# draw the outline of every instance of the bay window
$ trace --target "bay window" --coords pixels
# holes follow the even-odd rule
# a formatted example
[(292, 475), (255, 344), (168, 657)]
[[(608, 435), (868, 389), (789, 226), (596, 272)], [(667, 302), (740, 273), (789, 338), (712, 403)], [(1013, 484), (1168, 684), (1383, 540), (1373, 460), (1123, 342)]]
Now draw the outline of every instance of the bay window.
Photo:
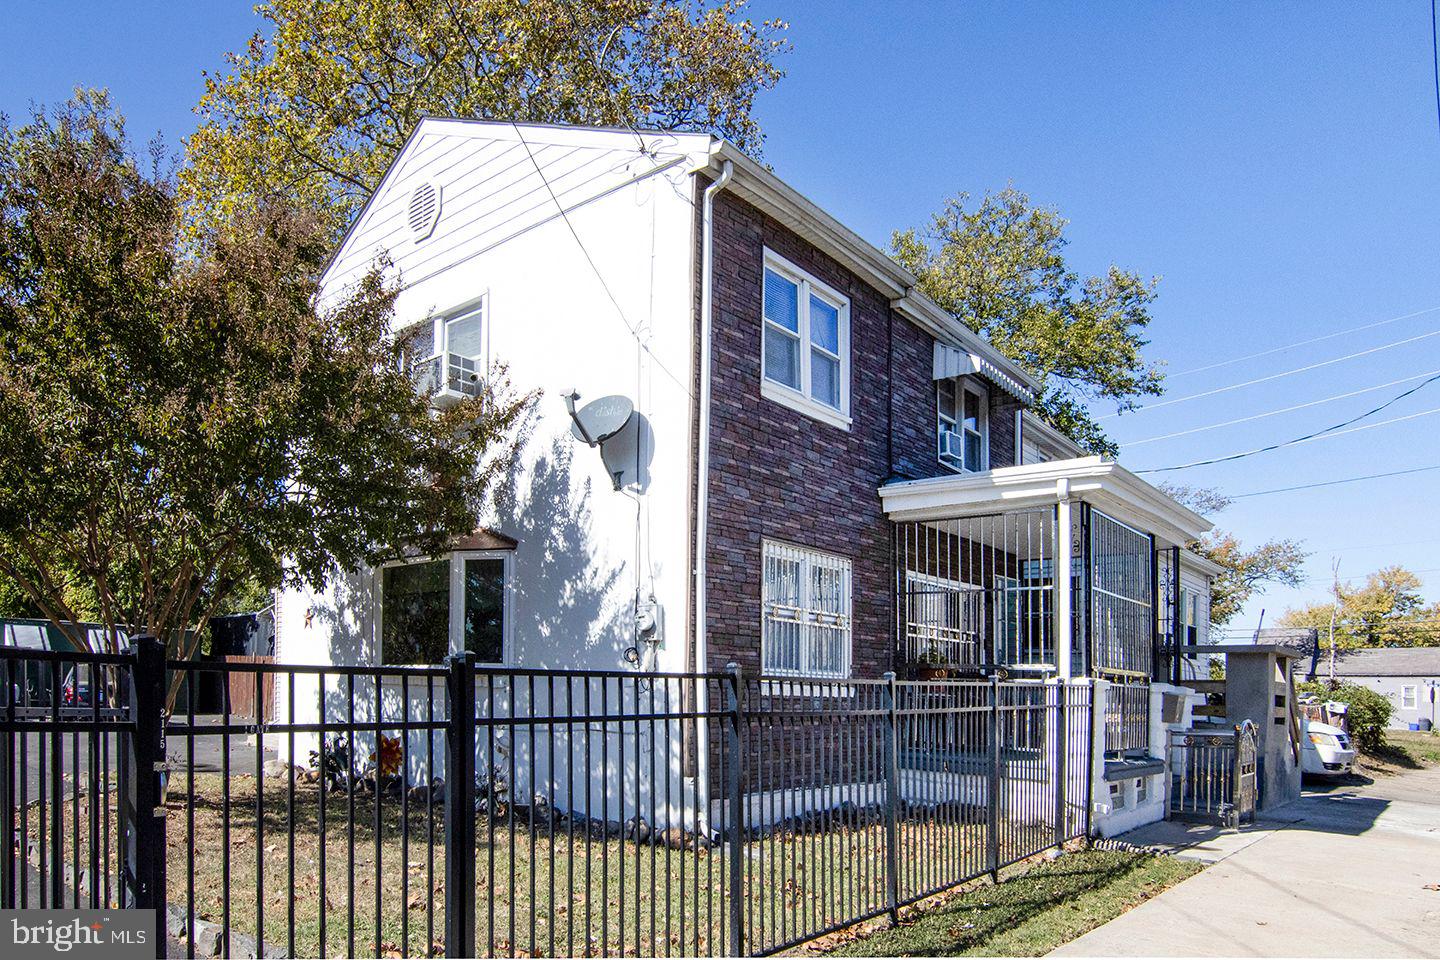
[(762, 395), (829, 423), (848, 428), (850, 365), (849, 301), (844, 296), (768, 250), (764, 262), (762, 322)]
[(505, 663), (509, 642), (510, 554), (504, 551), (463, 551), (431, 559), (390, 564), (380, 568), (379, 645), (382, 664), (439, 664), (449, 654), (467, 651), (474, 653), (479, 663)]
[(844, 678), (850, 675), (852, 633), (851, 606), (852, 562), (846, 558), (768, 540), (763, 542), (762, 603), (762, 670), (764, 674)]

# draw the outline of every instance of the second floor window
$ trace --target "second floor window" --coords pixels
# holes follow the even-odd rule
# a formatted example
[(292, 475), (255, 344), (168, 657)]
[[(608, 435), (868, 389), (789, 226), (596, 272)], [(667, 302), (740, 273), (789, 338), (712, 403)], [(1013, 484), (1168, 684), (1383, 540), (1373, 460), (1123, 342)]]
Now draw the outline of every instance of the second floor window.
[(483, 305), (443, 320), (443, 351), (469, 359), (477, 359), (483, 357)]
[(937, 382), (937, 448), (940, 462), (958, 471), (977, 472), (988, 468), (988, 459), (986, 450), (987, 400), (984, 394), (973, 386), (960, 379), (942, 379)]
[(1200, 595), (1195, 591), (1182, 587), (1180, 591), (1181, 635), (1182, 642), (1187, 645), (1196, 645), (1199, 641), (1200, 611)]
[(764, 268), (762, 358), (762, 395), (835, 425), (849, 427), (849, 303), (845, 297), (790, 263), (767, 251)]

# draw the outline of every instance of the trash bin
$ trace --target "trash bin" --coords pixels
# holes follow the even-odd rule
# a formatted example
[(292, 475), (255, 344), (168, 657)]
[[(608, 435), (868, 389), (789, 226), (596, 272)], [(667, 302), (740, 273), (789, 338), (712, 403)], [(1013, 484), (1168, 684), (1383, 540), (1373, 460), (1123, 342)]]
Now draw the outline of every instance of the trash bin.
[(1430, 732), (1433, 728), (1433, 722), (1428, 718), (1422, 718), (1418, 723), (1418, 729), (1423, 732)]
[(1417, 722), (1407, 724), (1410, 731), (1417, 731), (1421, 730), (1421, 725)]

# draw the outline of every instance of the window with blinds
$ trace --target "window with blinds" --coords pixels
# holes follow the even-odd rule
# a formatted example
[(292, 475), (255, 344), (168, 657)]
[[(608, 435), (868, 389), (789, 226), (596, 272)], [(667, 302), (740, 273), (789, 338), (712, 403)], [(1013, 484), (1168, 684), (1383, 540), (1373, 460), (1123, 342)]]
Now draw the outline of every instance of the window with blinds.
[(850, 675), (852, 635), (852, 564), (847, 558), (768, 540), (763, 545), (762, 621), (762, 671), (768, 675), (807, 676), (844, 679)]

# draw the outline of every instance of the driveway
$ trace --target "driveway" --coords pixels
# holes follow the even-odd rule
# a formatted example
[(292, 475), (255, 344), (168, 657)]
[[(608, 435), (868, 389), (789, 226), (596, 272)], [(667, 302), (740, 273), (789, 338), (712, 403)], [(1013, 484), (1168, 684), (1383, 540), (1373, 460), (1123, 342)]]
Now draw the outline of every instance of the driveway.
[(1440, 767), (1383, 778), (1367, 785), (1309, 789), (1300, 800), (1275, 811), (1238, 834), (1170, 823), (1154, 824), (1124, 837), (1134, 843), (1167, 845), (1180, 854), (1210, 861), (1212, 866), (1150, 901), (1055, 951), (1056, 956), (1440, 957), (1440, 891), (1426, 887), (1440, 884)]
[[(28, 803), (38, 800), (42, 775), (48, 791), (50, 782), (48, 778), (54, 758), (54, 737), (30, 734), (28, 738), (25, 754), (24, 796)], [(67, 797), (73, 788), (72, 772), (78, 769), (83, 791), (89, 784), (89, 737), (64, 734), (59, 737), (62, 760), (62, 791)], [(225, 738), (217, 734), (199, 733), (194, 736), (194, 764), (197, 772), (220, 772), (223, 768)], [(256, 750), (253, 738), (242, 734), (232, 734), (229, 738), (230, 770), (234, 773), (254, 773), (256, 766)], [(167, 754), (171, 769), (181, 771), (186, 769), (188, 738), (173, 736), (167, 738)], [(112, 742), (106, 755), (111, 772), (116, 769), (118, 761), (117, 746)], [(220, 722), (220, 717), (196, 715), (196, 726), (209, 726)], [(261, 763), (276, 758), (276, 750), (264, 748)], [(42, 738), (46, 763), (42, 770)], [(16, 746), (14, 759), (18, 764), (20, 751)]]

